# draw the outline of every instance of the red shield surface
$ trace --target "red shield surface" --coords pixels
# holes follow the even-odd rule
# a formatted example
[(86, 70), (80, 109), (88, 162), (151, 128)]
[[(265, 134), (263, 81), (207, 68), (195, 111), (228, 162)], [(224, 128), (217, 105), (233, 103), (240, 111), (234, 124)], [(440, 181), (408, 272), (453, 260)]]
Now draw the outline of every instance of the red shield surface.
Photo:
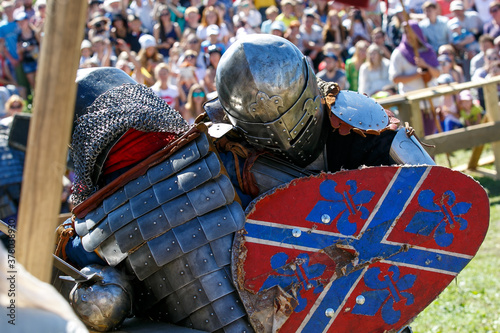
[(409, 322), (431, 302), (444, 289), (475, 255), (487, 232), (489, 220), (489, 202), (484, 189), (473, 179), (459, 172), (436, 166), (415, 167), (380, 167), (326, 174), (295, 180), (260, 199), (247, 210), (247, 222), (244, 230), (237, 235), (233, 257), (233, 273), (237, 286), (253, 325), (258, 331), (307, 332), (380, 332), (399, 329)]

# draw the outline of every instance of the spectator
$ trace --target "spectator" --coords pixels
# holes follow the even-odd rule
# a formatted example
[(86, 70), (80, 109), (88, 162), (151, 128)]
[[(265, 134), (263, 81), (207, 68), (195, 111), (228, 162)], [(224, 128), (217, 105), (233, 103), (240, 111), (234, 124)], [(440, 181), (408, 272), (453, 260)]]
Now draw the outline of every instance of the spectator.
[(46, 0), (37, 0), (35, 4), (35, 10), (36, 10), (35, 14), (30, 20), (30, 22), (39, 36), (43, 33), (46, 16)]
[(486, 23), (485, 24), (483, 30), (484, 34), (488, 34), (494, 38), (500, 36), (500, 2), (499, 0), (495, 0), (490, 3), (489, 8), (489, 12), (491, 15), (492, 19)]
[(490, 0), (486, 1), (478, 0), (468, 0), (467, 3), (467, 8), (465, 9), (472, 10), (476, 10), (483, 23), (487, 23), (488, 22), (492, 19), (492, 15), (490, 13), (490, 4), (493, 2)]
[(270, 6), (265, 10), (265, 14), (267, 19), (262, 23), (261, 28), (261, 32), (263, 33), (267, 33), (267, 34), (271, 32), (270, 28), (272, 23), (273, 23), (279, 14), (279, 9), (275, 6)]
[(158, 51), (156, 45), (156, 41), (153, 36), (145, 34), (141, 36), (139, 40), (141, 48), (138, 54), (137, 59), (141, 66), (141, 72), (144, 78), (144, 82), (147, 86), (151, 86), (156, 82), (153, 75), (155, 66), (163, 62), (163, 57)]
[(80, 59), (79, 64), (80, 68), (86, 60), (91, 58), (93, 53), (92, 48), (92, 43), (88, 40), (84, 39), (81, 44), (80, 53)]
[(477, 39), (482, 33), (483, 23), (476, 11), (465, 11), (463, 3), (461, 0), (453, 0), (450, 5), (450, 10), (454, 16), (448, 22), (448, 27), (450, 27), (457, 22), (460, 26), (473, 34)]
[(476, 70), (473, 76), (472, 77), (472, 81), (474, 81), (480, 78), (484, 78), (487, 76), (489, 68), (490, 68), (492, 64), (498, 62), (496, 61), (500, 61), (500, 57), (497, 50), (495, 49), (488, 49), (485, 53), (484, 61), (484, 65)]
[(483, 67), (484, 63), (484, 59), (486, 50), (495, 48), (494, 40), (490, 35), (484, 34), (479, 38), (479, 42), (480, 52), (471, 59), (470, 64), (470, 72), (471, 76), (473, 76), (477, 68)]
[(209, 63), (207, 67), (207, 71), (205, 77), (203, 81), (204, 82), (205, 90), (211, 95), (216, 94), (215, 79), (217, 68), (221, 58), (222, 54), (220, 49), (213, 45), (209, 48), (208, 52), (209, 56)]
[(116, 48), (118, 39), (125, 41), (129, 32), (126, 18), (120, 14), (116, 14), (112, 16), (111, 22), (110, 39), (112, 44), (115, 48), (115, 54), (119, 54), (122, 50)]
[(392, 83), (389, 77), (389, 65), (390, 63), (388, 59), (384, 58), (383, 52), (377, 44), (372, 44), (368, 47), (367, 52), (368, 56), (367, 61), (362, 64), (359, 71), (359, 85), (358, 90), (360, 93), (364, 93), (371, 96), (380, 91), (383, 87), (391, 84)]
[(459, 23), (454, 23), (448, 27), (451, 31), (451, 42), (454, 47), (462, 53), (466, 52), (470, 55), (476, 55), (479, 51), (479, 44), (477, 43), (473, 34), (467, 30), (461, 27)]
[(276, 20), (278, 21), (282, 21), (285, 25), (286, 29), (287, 28), (289, 27), (291, 22), (299, 19), (294, 15), (294, 10), (295, 2), (292, 0), (282, 0), (281, 3), (281, 7), (282, 13), (277, 16)]
[[(165, 6), (166, 5), (170, 11), (171, 15), (171, 21), (177, 23), (180, 29), (181, 33), (184, 31), (186, 23), (185, 16), (186, 7), (182, 6), (179, 1), (180, 0), (171, 0), (166, 2)], [(162, 6), (163, 5), (161, 5), (157, 7), (156, 11), (154, 11), (154, 14), (158, 12), (158, 8)], [(154, 15), (156, 18), (156, 14)]]
[[(277, 8), (276, 6), (277, 4), (275, 0), (255, 0), (254, 3), (256, 9), (260, 12), (262, 18), (263, 17), (267, 17), (267, 19), (270, 19), (269, 15), (268, 17), (267, 9), (273, 7)], [(270, 32), (266, 32), (264, 33), (268, 33)], [(278, 13), (279, 15), (279, 10)]]
[(339, 44), (345, 44), (347, 32), (342, 24), (340, 19), (339, 14), (336, 10), (329, 10), (327, 18), (326, 23), (323, 28), (322, 34), (323, 38), (323, 43), (333, 42)]
[(328, 0), (318, 0), (313, 2), (314, 4), (311, 9), (319, 18), (321, 25), (325, 24), (327, 19), (327, 17), (329, 10)]
[(153, 15), (152, 17), (154, 7), (153, 0), (132, 0), (132, 1), (129, 7), (133, 15), (137, 16), (141, 23), (144, 33), (151, 33), (153, 30)]
[(219, 41), (227, 45), (230, 37), (230, 34), (226, 24), (223, 22), (214, 6), (210, 6), (204, 8), (202, 16), (201, 22), (197, 29), (197, 37), (203, 41), (208, 39), (207, 31), (207, 27), (214, 24), (218, 26), (220, 31), (219, 32)]
[(369, 43), (364, 40), (359, 40), (355, 45), (355, 49), (354, 53), (352, 57), (346, 61), (345, 66), (345, 70), (347, 79), (349, 83), (349, 89), (354, 91), (358, 91), (358, 80), (359, 70), (361, 66), (366, 60), (366, 54)]
[(97, 36), (101, 36), (104, 38), (109, 38), (110, 36), (110, 20), (106, 17), (100, 14), (101, 13), (96, 13), (87, 24), (88, 29), (88, 39), (91, 40), (95, 37)]
[(154, 37), (158, 43), (157, 47), (159, 52), (163, 55), (164, 59), (168, 59), (169, 55), (169, 51), (175, 42), (180, 40), (181, 36), (181, 30), (179, 26), (176, 22), (172, 22), (171, 17), (171, 12), (167, 6), (160, 6), (156, 16), (156, 21), (159, 22), (155, 24), (153, 32)]
[(35, 11), (33, 7), (33, 0), (17, 0), (19, 1), (15, 3), (22, 3), (22, 5), (18, 7), (14, 10), (14, 16), (18, 15), (21, 13), (25, 13), (26, 15), (28, 20), (31, 20), (35, 15)]
[[(295, 4), (294, 9), (294, 15), (298, 18), (299, 22), (301, 22), (302, 24), (302, 20), (306, 11), (306, 4), (304, 1), (305, 0), (294, 0)], [(312, 8), (308, 7), (307, 10), (313, 11), (314, 13), (314, 8)], [(319, 21), (318, 23), (321, 27), (323, 24), (323, 22)], [(316, 16), (319, 17), (319, 16), (316, 12)]]
[(277, 21), (273, 23), (270, 28), (271, 30), (271, 34), (281, 37), (284, 37), (285, 29), (284, 23), (280, 21)]
[(180, 103), (182, 107), (187, 101), (187, 95), (192, 85), (200, 82), (201, 79), (202, 81), (204, 77), (198, 78), (197, 71), (196, 63), (197, 53), (194, 51), (186, 51), (185, 54), (184, 60), (179, 67), (179, 73), (177, 83), (179, 93)]
[(395, 13), (392, 17), (387, 29), (388, 38), (390, 43), (393, 47), (397, 47), (401, 42), (402, 36), (404, 32), (403, 21), (404, 23), (403, 14), (403, 8), (401, 5), (397, 5), (395, 9)]
[(373, 30), (371, 35), (372, 41), (372, 42), (378, 46), (382, 52), (384, 58), (390, 59), (393, 49), (390, 45), (386, 43), (386, 36), (382, 28), (378, 27), (374, 29)]
[(243, 22), (245, 22), (249, 25), (252, 30), (256, 32), (260, 32), (260, 26), (262, 22), (262, 16), (259, 11), (254, 8), (250, 1), (246, 0), (240, 0), (238, 7), (238, 11), (233, 17), (233, 22), (235, 26), (238, 18)]
[[(413, 48), (406, 34), (403, 35), (401, 44), (394, 50), (390, 60), (389, 75), (390, 79), (399, 86), (399, 93), (404, 93), (415, 90), (424, 88), (426, 85), (423, 74), (422, 69), (429, 73), (430, 79), (427, 85), (432, 86), (436, 85), (435, 79), (440, 75), (439, 64), (435, 53), (430, 44), (426, 43), (422, 32), (417, 23), (413, 21), (409, 22), (411, 28), (415, 33), (418, 38), (419, 50), (425, 50), (417, 57)], [(437, 119), (434, 118), (435, 110), (429, 110), (424, 100), (420, 105), (424, 122), (424, 129), (425, 135), (436, 133), (436, 123)], [(438, 105), (439, 100), (434, 100), (434, 105)]]
[(156, 81), (150, 88), (162, 99), (173, 108), (175, 109), (179, 107), (179, 92), (177, 87), (169, 85), (169, 69), (166, 63), (160, 63), (155, 67), (154, 72), (155, 77)]
[[(455, 59), (457, 58), (456, 53), (454, 47), (450, 44), (447, 44), (440, 46), (438, 50), (438, 56), (445, 55), (447, 55), (451, 61), (452, 65), (452, 69), (458, 74), (458, 78), (457, 82), (464, 82), (465, 78), (464, 73), (462, 67), (457, 64)], [(456, 77), (455, 74), (452, 76)]]
[(14, 1), (3, 1), (2, 4), (6, 18), (6, 20), (0, 26), (0, 38), (4, 39), (7, 50), (5, 56), (11, 69), (15, 69), (15, 73), (10, 71), (15, 74), (15, 78), (18, 82), (23, 76), (22, 68), (21, 68), (17, 51), (18, 34), (20, 30), (17, 23), (14, 19)]
[(188, 94), (187, 101), (181, 113), (184, 119), (188, 121), (189, 124), (193, 124), (195, 120), (200, 114), (204, 113), (203, 105), (207, 100), (206, 94), (203, 88), (200, 84), (195, 84), (191, 86)]
[(25, 105), (25, 101), (18, 95), (13, 95), (8, 98), (8, 99), (4, 106), (5, 112), (5, 116), (0, 120), (0, 124), (6, 126), (10, 126), (10, 123), (11, 125), (14, 114), (18, 113), (23, 112)]
[(370, 36), (372, 29), (370, 22), (367, 21), (364, 15), (364, 11), (352, 7), (349, 12), (349, 18), (343, 22), (347, 29), (348, 30), (349, 42), (348, 46), (350, 47), (356, 45), (357, 41), (364, 40), (370, 41)]
[(185, 57), (187, 51), (190, 50), (195, 51), (197, 55), (198, 54), (196, 62), (196, 67), (199, 68), (206, 69), (207, 64), (207, 60), (205, 56), (206, 55), (201, 49), (201, 43), (199, 39), (197, 38), (195, 34), (194, 34), (187, 36), (187, 37), (182, 47), (186, 52), (184, 52), (184, 54), (179, 57), (179, 63), (178, 61), (179, 66), (184, 60), (184, 55)]
[(140, 19), (136, 16), (131, 14), (127, 16), (128, 26), (128, 33), (125, 41), (132, 51), (136, 53), (140, 51), (141, 47), (139, 40), (143, 34), (147, 34), (143, 29)]
[[(462, 123), (461, 123), (455, 100), (457, 96), (450, 94), (448, 94), (441, 97), (442, 101), (437, 108), (437, 113), (439, 114), (441, 121), (441, 126), (442, 130), (446, 132), (455, 129), (463, 127)], [(446, 73), (440, 75), (437, 79), (437, 83), (440, 85), (449, 84), (454, 82), (452, 76)]]
[(458, 105), (460, 116), (465, 126), (469, 126), (479, 124), (481, 123), (483, 110), (481, 106), (474, 103), (470, 90), (464, 90), (459, 93)]
[(334, 82), (338, 83), (341, 90), (348, 89), (347, 82), (345, 72), (339, 68), (339, 60), (337, 56), (333, 53), (326, 53), (324, 58), (325, 64), (325, 69), (319, 72), (316, 76), (321, 79), (327, 82)]
[(185, 26), (183, 34), (183, 40), (187, 36), (192, 34), (196, 34), (197, 29), (200, 24), (199, 21), (201, 16), (200, 15), (198, 8), (193, 6), (189, 6), (186, 10), (184, 14), (185, 20)]
[[(300, 49), (302, 46), (302, 44), (300, 32), (300, 22), (297, 20), (290, 22), (290, 26), (289, 27), (285, 32), (284, 37)], [(281, 21), (276, 21), (279, 22)]]
[(298, 47), (302, 52), (312, 60), (315, 69), (317, 70), (317, 67), (322, 59), (320, 55), (323, 45), (322, 29), (319, 25), (315, 23), (316, 17), (314, 13), (308, 12), (305, 16), (304, 21), (301, 25), (299, 29), (302, 42), (302, 47)]
[(449, 43), (451, 39), (451, 35), (447, 25), (449, 19), (445, 17), (438, 14), (437, 6), (434, 2), (430, 1), (426, 1), (423, 5), (423, 10), (425, 14), (426, 18), (419, 22), (419, 25), (427, 41), (433, 48), (436, 53), (441, 45)]
[(454, 70), (453, 65), (451, 58), (447, 55), (443, 54), (438, 57), (439, 65), (440, 65), (441, 75), (443, 74), (447, 74), (448, 75), (452, 78), (452, 82), (462, 82), (460, 74), (456, 71)]
[(18, 37), (18, 53), (21, 63), (23, 71), (29, 83), (29, 88), (33, 90), (35, 89), (35, 78), (37, 70), (37, 62), (40, 50), (40, 44), (35, 31), (31, 27), (26, 14), (27, 13), (21, 12), (16, 16), (16, 20), (19, 26), (20, 30)]
[(106, 67), (111, 66), (111, 52), (112, 54), (111, 45), (109, 39), (105, 38), (101, 36), (97, 36), (92, 39), (92, 47), (93, 55), (90, 60), (96, 64), (101, 67)]
[(225, 47), (223, 43), (219, 42), (219, 38), (220, 30), (218, 26), (214, 24), (209, 26), (208, 26), (206, 30), (207, 36), (207, 40), (203, 41), (201, 44), (201, 50), (203, 57), (208, 57), (208, 50), (210, 46), (214, 45), (220, 49), (222, 55), (225, 51)]
[(8, 97), (9, 97), (13, 94), (16, 94), (26, 97), (26, 90), (22, 87), (18, 87), (16, 82), (13, 77), (10, 71), (5, 55), (6, 51), (5, 42), (4, 40), (0, 38), (0, 95), (2, 98), (0, 107), (4, 108), (3, 107)]

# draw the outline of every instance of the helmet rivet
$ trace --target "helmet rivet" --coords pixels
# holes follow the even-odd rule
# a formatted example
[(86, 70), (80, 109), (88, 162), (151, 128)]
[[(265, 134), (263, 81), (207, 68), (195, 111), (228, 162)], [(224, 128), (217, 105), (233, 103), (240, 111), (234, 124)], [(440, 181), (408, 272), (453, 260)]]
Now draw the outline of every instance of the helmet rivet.
[(327, 308), (325, 311), (325, 315), (328, 317), (332, 318), (334, 316), (335, 312), (332, 308)]
[(296, 238), (300, 237), (302, 232), (301, 231), (300, 229), (296, 228), (295, 227), (292, 231), (292, 233), (293, 237), (297, 237)]
[(356, 303), (360, 305), (363, 305), (365, 302), (365, 297), (361, 295), (360, 295), (356, 297)]
[(330, 223), (331, 219), (329, 215), (327, 214), (323, 214), (321, 217), (321, 221), (325, 224), (326, 224)]

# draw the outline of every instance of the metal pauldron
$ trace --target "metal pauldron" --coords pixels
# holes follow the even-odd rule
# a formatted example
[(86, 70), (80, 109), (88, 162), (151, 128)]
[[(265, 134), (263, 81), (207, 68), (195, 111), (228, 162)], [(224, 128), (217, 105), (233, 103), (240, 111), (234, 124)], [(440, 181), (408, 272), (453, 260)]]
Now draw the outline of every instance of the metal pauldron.
[(420, 165), (435, 165), (434, 161), (422, 146), (418, 140), (414, 135), (407, 135), (406, 128), (400, 128), (397, 133), (392, 142), (390, 150), (390, 154), (391, 158), (399, 164)]

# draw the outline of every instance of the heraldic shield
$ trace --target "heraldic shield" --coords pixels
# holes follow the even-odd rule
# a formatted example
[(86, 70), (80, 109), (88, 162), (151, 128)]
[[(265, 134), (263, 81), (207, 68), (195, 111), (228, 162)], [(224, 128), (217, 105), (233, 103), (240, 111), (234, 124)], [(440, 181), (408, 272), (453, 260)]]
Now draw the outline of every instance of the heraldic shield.
[(245, 227), (236, 237), (233, 252), (233, 276), (253, 326), (258, 332), (357, 332), (361, 327), (363, 332), (396, 331), (408, 323), (438, 296), (475, 255), (487, 232), (489, 221), (489, 202), (484, 189), (471, 177), (447, 168), (437, 166), (376, 167), (301, 178), (276, 189), (257, 200), (247, 210), (247, 221)]

